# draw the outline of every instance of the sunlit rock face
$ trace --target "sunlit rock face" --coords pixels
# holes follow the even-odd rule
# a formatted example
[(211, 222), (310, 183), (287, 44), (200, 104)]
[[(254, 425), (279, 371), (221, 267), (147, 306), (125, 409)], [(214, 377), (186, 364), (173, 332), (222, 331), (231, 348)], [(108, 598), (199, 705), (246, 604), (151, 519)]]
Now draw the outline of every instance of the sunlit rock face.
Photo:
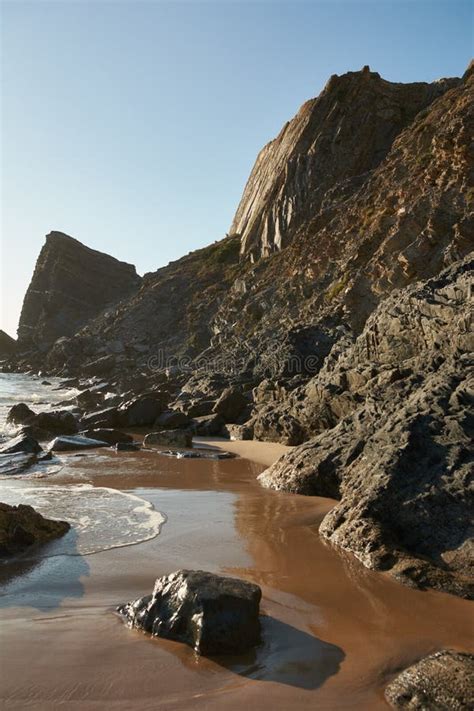
[(78, 241), (60, 232), (51, 232), (47, 237), (36, 264), (32, 280), (25, 296), (18, 329), (19, 342), (22, 347), (31, 344), (45, 349), (61, 336), (70, 336), (88, 321), (96, 316), (108, 306), (116, 302), (137, 289), (141, 280), (133, 265), (122, 262), (110, 256), (87, 247)]
[(368, 172), (375, 168), (386, 156), (395, 138), (413, 119), (415, 115), (460, 81), (456, 79), (442, 80), (431, 84), (419, 82), (410, 84), (392, 83), (381, 78), (379, 74), (365, 66), (361, 71), (332, 76), (319, 96), (306, 102), (292, 120), (286, 123), (278, 136), (264, 147), (258, 156), (232, 223), (231, 232), (241, 236), (243, 254), (255, 260), (287, 246), (302, 223), (323, 210), (336, 206), (341, 198), (346, 198), (364, 183)]

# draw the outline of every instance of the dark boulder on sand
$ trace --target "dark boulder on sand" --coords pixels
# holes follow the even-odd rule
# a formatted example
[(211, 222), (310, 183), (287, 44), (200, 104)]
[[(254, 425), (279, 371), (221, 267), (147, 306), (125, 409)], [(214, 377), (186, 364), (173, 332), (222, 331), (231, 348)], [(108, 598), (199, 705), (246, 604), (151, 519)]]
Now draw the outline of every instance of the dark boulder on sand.
[(133, 443), (133, 437), (125, 433), (115, 429), (103, 428), (92, 428), (80, 432), (80, 435), (87, 438), (97, 440), (108, 443), (110, 445), (115, 445), (118, 443)]
[(389, 684), (385, 693), (386, 698), (393, 708), (412, 711), (472, 711), (474, 707), (474, 655), (447, 650), (442, 650), (427, 657), (406, 669)]
[(153, 594), (119, 606), (117, 610), (130, 627), (137, 628), (153, 635), (182, 642), (192, 647), (199, 655), (214, 655), (241, 653), (258, 644), (260, 637), (259, 606), (262, 591), (257, 585), (231, 577), (225, 577), (202, 571), (181, 570), (156, 580)]
[(26, 505), (11, 506), (5, 503), (0, 503), (0, 557), (10, 556), (23, 552), (32, 545), (41, 544), (65, 534), (70, 528), (69, 523), (45, 518), (30, 506)]

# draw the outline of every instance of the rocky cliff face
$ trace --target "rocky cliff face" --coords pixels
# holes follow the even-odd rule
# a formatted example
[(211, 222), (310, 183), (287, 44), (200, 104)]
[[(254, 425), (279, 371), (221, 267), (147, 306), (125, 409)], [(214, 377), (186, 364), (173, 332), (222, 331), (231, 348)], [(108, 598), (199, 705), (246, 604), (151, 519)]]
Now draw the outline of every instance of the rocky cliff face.
[(80, 327), (97, 315), (106, 307), (136, 290), (140, 282), (133, 265), (121, 262), (112, 257), (87, 247), (76, 240), (60, 232), (52, 232), (46, 236), (46, 242), (40, 253), (30, 285), (25, 296), (18, 329), (19, 345), (24, 348), (32, 345), (45, 351), (59, 337), (72, 335), (78, 331)]
[(321, 95), (305, 103), (294, 118), (285, 125), (277, 138), (264, 147), (257, 158), (232, 224), (231, 232), (240, 235), (242, 242), (241, 252), (254, 260), (272, 253), (288, 245), (301, 225), (322, 211), (334, 208), (362, 185), (370, 172), (385, 158), (396, 136), (411, 123), (417, 114), (445, 92), (459, 83), (457, 79), (443, 80), (430, 84), (423, 83), (403, 84), (385, 81), (368, 67), (359, 72), (350, 72), (342, 76), (332, 75)]

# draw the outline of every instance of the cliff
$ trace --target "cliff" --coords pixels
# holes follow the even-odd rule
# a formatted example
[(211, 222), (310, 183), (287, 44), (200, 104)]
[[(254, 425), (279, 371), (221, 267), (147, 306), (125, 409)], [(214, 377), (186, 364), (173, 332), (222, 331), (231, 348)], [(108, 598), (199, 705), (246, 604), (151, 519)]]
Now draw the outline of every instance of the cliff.
[(313, 218), (322, 210), (335, 207), (364, 183), (368, 173), (380, 164), (387, 154), (397, 135), (413, 121), (414, 117), (445, 92), (459, 83), (457, 79), (442, 80), (433, 84), (421, 83), (404, 84), (385, 81), (379, 74), (366, 67), (361, 71), (332, 76), (320, 96), (305, 103), (294, 118), (284, 126), (278, 137), (265, 146), (259, 155), (249, 178), (232, 224), (231, 232), (240, 235), (242, 242), (242, 254), (251, 256), (254, 260), (280, 250), (291, 242), (298, 228), (306, 221)]
[(71, 335), (78, 331), (82, 325), (100, 313), (103, 309), (129, 294), (138, 288), (140, 281), (133, 265), (121, 262), (110, 256), (89, 248), (72, 238), (60, 232), (52, 232), (46, 236), (46, 242), (39, 255), (31, 282), (25, 296), (19, 323), (18, 334), (19, 346), (23, 348), (34, 346), (42, 350), (47, 350), (58, 337)]

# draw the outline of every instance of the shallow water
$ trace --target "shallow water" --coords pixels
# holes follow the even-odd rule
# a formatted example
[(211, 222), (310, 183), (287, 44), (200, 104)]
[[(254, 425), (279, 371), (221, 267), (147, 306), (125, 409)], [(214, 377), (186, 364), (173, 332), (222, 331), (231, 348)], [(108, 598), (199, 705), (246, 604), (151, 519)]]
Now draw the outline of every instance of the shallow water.
[[(440, 647), (473, 650), (472, 604), (445, 594), (412, 590), (369, 570), (325, 544), (318, 536), (318, 524), (334, 502), (326, 499), (296, 496), (262, 489), (255, 480), (263, 467), (246, 460), (173, 460), (151, 452), (117, 454), (103, 450), (83, 457), (63, 456), (61, 472), (44, 477), (26, 476), (8, 482), (9, 487), (34, 490), (28, 494), (53, 512), (57, 490), (70, 491), (70, 510), (72, 517), (83, 491), (113, 491), (107, 508), (115, 509), (124, 494), (139, 497), (167, 516), (159, 535), (131, 546), (99, 550), (91, 555), (60, 555), (12, 562), (0, 568), (4, 583), (1, 592), (0, 694), (6, 709), (103, 709), (239, 711), (247, 707), (258, 711), (298, 709), (387, 709), (382, 688), (398, 669)], [(262, 612), (263, 643), (252, 653), (240, 658), (198, 659), (190, 649), (177, 643), (149, 638), (124, 626), (113, 612), (116, 605), (150, 592), (156, 577), (182, 567), (199, 568), (235, 575), (259, 583), (263, 589)], [(89, 519), (100, 521), (101, 508), (89, 507)], [(98, 541), (109, 529), (95, 526), (94, 535)], [(74, 526), (72, 536), (79, 540), (81, 532)], [(64, 518), (69, 510), (65, 499)]]

